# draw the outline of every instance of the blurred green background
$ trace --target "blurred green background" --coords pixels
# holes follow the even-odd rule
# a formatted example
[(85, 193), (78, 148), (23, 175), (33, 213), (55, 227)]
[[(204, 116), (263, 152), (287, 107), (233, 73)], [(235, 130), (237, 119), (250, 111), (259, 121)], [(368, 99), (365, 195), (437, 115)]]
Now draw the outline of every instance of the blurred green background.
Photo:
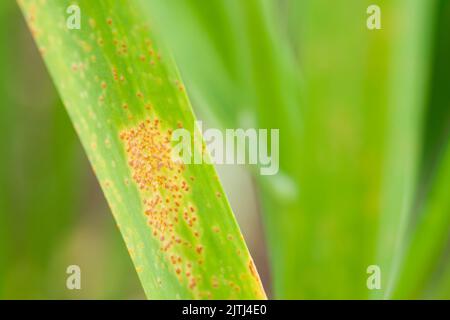
[[(346, 0), (339, 2), (328, 0), (184, 0), (141, 0), (151, 24), (173, 53), (198, 116), (210, 126), (222, 128), (280, 128), (280, 173), (275, 176), (260, 177), (254, 168), (219, 166), (218, 170), (269, 296), (277, 298), (450, 298), (450, 199), (449, 195), (450, 173), (449, 136), (450, 118), (450, 0)], [(0, 3), (0, 104), (1, 155), (0, 163), (0, 298), (145, 298), (130, 259), (88, 162), (16, 4), (12, 0)], [(66, 266), (78, 264), (82, 271), (82, 290), (66, 290)], [(366, 286), (368, 265), (380, 265), (382, 272), (382, 290), (370, 291)], [(382, 30), (368, 30), (366, 9), (371, 4), (378, 4), (382, 11)]]

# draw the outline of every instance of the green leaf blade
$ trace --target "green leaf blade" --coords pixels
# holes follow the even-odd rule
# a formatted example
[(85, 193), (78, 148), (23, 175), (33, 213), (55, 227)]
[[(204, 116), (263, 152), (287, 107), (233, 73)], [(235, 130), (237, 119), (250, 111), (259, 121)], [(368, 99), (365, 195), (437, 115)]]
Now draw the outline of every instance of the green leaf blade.
[[(258, 275), (213, 167), (207, 164), (195, 165), (183, 165), (175, 162), (168, 156), (171, 148), (170, 133), (179, 127), (187, 129), (193, 136), (198, 133), (191, 107), (174, 65), (156, 42), (138, 6), (133, 1), (78, 1), (82, 16), (81, 30), (71, 30), (66, 27), (66, 9), (73, 1), (21, 1), (21, 6), (38, 45), (86, 151), (124, 238), (148, 298), (212, 299), (263, 299), (265, 295)], [(197, 147), (194, 152), (203, 153), (202, 146)]]

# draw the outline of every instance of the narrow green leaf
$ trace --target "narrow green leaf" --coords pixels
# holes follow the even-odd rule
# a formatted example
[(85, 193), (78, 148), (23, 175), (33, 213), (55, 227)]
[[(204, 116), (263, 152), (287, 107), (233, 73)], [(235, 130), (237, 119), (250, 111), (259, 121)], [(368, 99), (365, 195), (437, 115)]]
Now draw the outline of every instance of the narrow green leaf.
[(402, 299), (421, 298), (426, 291), (431, 276), (435, 272), (441, 258), (447, 247), (448, 238), (450, 233), (450, 199), (448, 195), (448, 187), (450, 184), (450, 145), (448, 145), (445, 153), (435, 174), (435, 181), (431, 190), (427, 201), (420, 215), (419, 221), (411, 234), (411, 238), (405, 254), (405, 260), (402, 265), (401, 272), (399, 279), (392, 297)]
[(448, 58), (450, 51), (450, 39), (447, 34), (450, 27), (450, 2), (443, 0), (436, 0), (434, 31), (434, 38), (431, 74), (426, 112), (424, 116), (424, 132), (418, 186), (415, 196), (413, 214), (407, 230), (407, 241), (405, 259), (402, 263), (398, 282), (394, 290), (394, 298), (426, 298), (434, 296), (440, 298), (446, 295), (440, 294), (438, 287), (441, 285), (445, 286), (445, 274), (450, 267), (449, 259), (445, 253), (448, 246), (448, 237), (450, 233), (450, 199), (447, 194), (447, 187), (450, 183), (449, 177), (450, 163), (450, 148), (448, 144), (450, 131), (450, 116), (448, 84), (450, 80), (450, 62)]
[[(148, 298), (266, 298), (258, 275), (212, 165), (185, 165), (173, 160), (170, 153), (172, 147), (171, 132), (180, 127), (187, 129), (192, 136), (199, 134), (191, 107), (173, 63), (154, 37), (142, 11), (135, 1), (39, 1), (19, 1), (30, 27), (87, 153), (124, 238)], [(66, 26), (67, 8), (74, 3), (81, 9), (81, 29), (70, 29)], [(194, 153), (203, 154), (202, 146), (194, 145)]]
[(388, 102), (389, 114), (387, 130), (387, 142), (385, 152), (383, 180), (381, 202), (381, 212), (379, 234), (377, 263), (383, 272), (382, 283), (382, 290), (376, 292), (374, 296), (387, 298), (391, 296), (400, 272), (400, 266), (405, 250), (406, 231), (410, 222), (414, 201), (414, 194), (417, 189), (421, 143), (421, 134), (427, 93), (427, 84), (429, 72), (431, 66), (428, 62), (430, 57), (432, 24), (435, 1), (425, 1), (417, 0), (411, 1), (399, 0), (390, 3), (391, 14), (397, 17), (392, 26), (396, 31), (392, 36), (392, 56), (390, 64), (389, 91)]

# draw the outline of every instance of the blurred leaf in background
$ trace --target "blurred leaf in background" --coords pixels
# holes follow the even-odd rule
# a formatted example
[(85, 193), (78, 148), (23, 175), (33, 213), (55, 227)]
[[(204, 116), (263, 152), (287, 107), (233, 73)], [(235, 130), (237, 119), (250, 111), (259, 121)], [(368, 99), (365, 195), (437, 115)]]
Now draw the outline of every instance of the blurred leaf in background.
[(413, 215), (408, 226), (408, 239), (402, 271), (398, 284), (393, 292), (394, 297), (403, 299), (420, 297), (429, 298), (450, 298), (449, 286), (450, 282), (449, 274), (450, 266), (449, 256), (450, 232), (450, 199), (449, 195), (450, 177), (450, 146), (449, 142), (450, 128), (450, 59), (450, 37), (448, 33), (450, 29), (450, 1), (440, 0), (436, 2), (433, 44), (433, 53), (430, 59), (432, 64), (426, 110), (424, 116), (422, 143), (422, 151), (420, 159), (419, 179), (414, 202)]

